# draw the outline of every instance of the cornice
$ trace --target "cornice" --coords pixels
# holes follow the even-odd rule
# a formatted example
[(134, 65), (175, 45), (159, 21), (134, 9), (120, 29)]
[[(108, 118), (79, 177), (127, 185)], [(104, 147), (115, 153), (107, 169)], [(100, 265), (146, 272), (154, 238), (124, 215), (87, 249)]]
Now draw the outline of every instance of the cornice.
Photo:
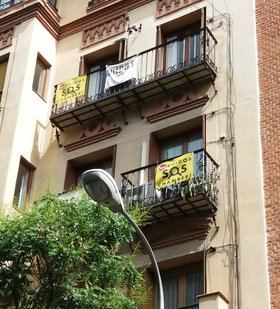
[(1, 17), (1, 21), (0, 32), (3, 32), (7, 30), (12, 28), (18, 24), (30, 19), (34, 18), (34, 17), (38, 19), (49, 32), (58, 40), (60, 29), (59, 24), (60, 18), (53, 8), (49, 4), (40, 1), (23, 8), (8, 15)]
[(178, 94), (173, 97), (172, 99), (172, 96), (170, 99), (163, 103), (159, 109), (148, 116), (146, 117), (148, 121), (148, 122), (153, 123), (160, 121), (179, 114), (188, 111), (205, 105), (209, 99), (209, 97), (205, 96), (198, 98), (190, 100), (186, 94), (184, 95), (179, 94), (179, 100), (175, 100), (178, 95)]
[(112, 5), (104, 7), (104, 8), (99, 10), (95, 10), (91, 13), (83, 17), (72, 22), (62, 26), (60, 34), (59, 39), (62, 39), (74, 34), (81, 32), (86, 29), (93, 28), (107, 21), (117, 18), (121, 15), (125, 14), (126, 12), (148, 3), (154, 0), (124, 0), (122, 1), (113, 3)]
[(109, 122), (104, 120), (96, 123), (92, 126), (87, 126), (83, 128), (82, 134), (79, 139), (73, 142), (69, 143), (64, 146), (67, 152), (70, 152), (81, 148), (101, 141), (116, 136), (120, 133), (121, 129), (121, 127), (113, 123), (109, 123)]
[(101, 24), (95, 27), (89, 29), (85, 29), (83, 32), (82, 48), (85, 48), (105, 40), (109, 38), (120, 34), (125, 32), (126, 31), (127, 19), (125, 14), (123, 14), (123, 15)]
[(185, 7), (189, 6), (202, 0), (182, 0), (184, 1), (176, 0), (157, 0), (157, 18), (167, 15)]
[[(107, 3), (102, 7), (97, 10), (93, 9), (87, 15), (65, 25), (61, 26), (59, 25), (60, 17), (54, 9), (47, 3), (42, 0), (24, 7), (23, 8), (20, 2), (16, 8), (22, 8), (12, 13), (12, 8), (6, 9), (4, 13), (9, 15), (2, 15), (1, 19), (0, 32), (3, 32), (14, 27), (16, 25), (29, 19), (36, 17), (53, 36), (57, 39), (62, 39), (72, 35), (83, 31), (87, 29), (91, 29), (112, 20), (116, 19), (125, 14), (129, 11), (153, 1), (154, 0), (130, 0), (116, 1), (111, 4)], [(25, 0), (24, 5), (32, 1), (30, 0)]]

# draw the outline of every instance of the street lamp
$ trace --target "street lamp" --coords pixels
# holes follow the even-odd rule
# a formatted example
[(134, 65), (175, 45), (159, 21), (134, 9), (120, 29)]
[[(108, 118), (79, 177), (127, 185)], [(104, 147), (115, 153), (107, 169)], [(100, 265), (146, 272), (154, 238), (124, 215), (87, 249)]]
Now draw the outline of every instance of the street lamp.
[(162, 283), (160, 274), (158, 266), (150, 244), (141, 230), (125, 210), (123, 202), (115, 181), (111, 175), (105, 171), (101, 169), (90, 169), (92, 170), (85, 171), (82, 175), (82, 183), (84, 188), (87, 193), (92, 199), (94, 201), (108, 207), (112, 211), (116, 213), (120, 213), (126, 217), (126, 218), (133, 227), (145, 245), (151, 260), (152, 268), (156, 276), (158, 288), (159, 309), (164, 309), (164, 300)]

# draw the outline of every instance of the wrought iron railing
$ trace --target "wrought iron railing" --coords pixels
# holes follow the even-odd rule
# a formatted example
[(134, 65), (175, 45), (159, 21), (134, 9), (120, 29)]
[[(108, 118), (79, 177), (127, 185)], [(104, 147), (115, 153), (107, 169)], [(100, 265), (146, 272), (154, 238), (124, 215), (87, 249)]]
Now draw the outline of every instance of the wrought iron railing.
[[(4, 0), (0, 1), (0, 11), (10, 7), (14, 5), (23, 1), (24, 0), (6, 0), (2, 1)], [(56, 9), (57, 0), (49, 0), (48, 2)]]
[[(91, 72), (88, 76), (88, 80), (87, 95), (81, 100), (77, 100), (73, 102), (57, 105), (53, 104), (52, 114), (58, 114), (75, 108), (84, 104), (89, 104), (98, 100), (120, 93), (121, 91), (131, 89), (142, 85), (143, 84), (165, 76), (175, 74), (188, 68), (194, 67), (206, 61), (208, 67), (216, 74), (215, 57), (215, 46), (217, 43), (216, 39), (208, 28), (204, 28), (171, 41), (157, 46), (142, 52), (138, 54), (138, 78), (119, 85), (106, 90), (105, 85), (106, 72), (105, 68)], [(134, 57), (135, 55), (126, 59)]]
[(199, 304), (195, 304), (193, 305), (189, 305), (181, 307), (178, 307), (178, 309), (199, 309)]
[(103, 2), (107, 1), (107, 2), (111, 0), (90, 0), (89, 3), (89, 5), (93, 5)]
[(9, 1), (0, 1), (0, 11), (10, 7), (18, 3), (22, 2), (22, 0), (11, 0)]
[(121, 174), (122, 180), (121, 192), (124, 199), (128, 205), (132, 205), (136, 203), (143, 203), (149, 205), (165, 202), (169, 200), (173, 200), (182, 196), (182, 193), (191, 198), (201, 194), (203, 195), (216, 206), (217, 204), (217, 183), (218, 175), (217, 170), (218, 166), (214, 159), (203, 149), (194, 151), (194, 178), (177, 184), (169, 185), (162, 189), (156, 189), (155, 182), (156, 168), (159, 163), (163, 163), (164, 161), (152, 164), (129, 171)]

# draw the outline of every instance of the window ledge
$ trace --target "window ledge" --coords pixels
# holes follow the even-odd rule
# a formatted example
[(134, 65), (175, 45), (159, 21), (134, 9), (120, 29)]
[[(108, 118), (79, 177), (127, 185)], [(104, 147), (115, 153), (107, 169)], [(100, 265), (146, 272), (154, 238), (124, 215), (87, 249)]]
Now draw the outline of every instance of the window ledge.
[(32, 89), (35, 94), (43, 101), (46, 103), (48, 103), (44, 97), (42, 96), (33, 88), (34, 89)]

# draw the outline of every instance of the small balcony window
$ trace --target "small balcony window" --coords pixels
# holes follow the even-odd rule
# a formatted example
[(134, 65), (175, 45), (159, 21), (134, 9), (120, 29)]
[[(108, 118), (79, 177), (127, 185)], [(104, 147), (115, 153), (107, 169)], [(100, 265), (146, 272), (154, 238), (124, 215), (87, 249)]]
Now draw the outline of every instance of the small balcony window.
[(94, 53), (85, 57), (86, 65), (86, 69), (84, 73), (88, 73), (88, 88), (87, 97), (94, 99), (98, 99), (103, 94), (105, 89), (106, 73), (106, 65), (111, 65), (117, 63), (121, 59), (123, 59), (124, 53), (124, 44), (123, 42), (119, 44), (116, 44), (112, 47), (103, 49), (98, 53)]
[(165, 63), (166, 69), (173, 66), (177, 66), (181, 63), (195, 64), (200, 61), (200, 53), (201, 55), (200, 46), (200, 27), (199, 22), (183, 30), (179, 30), (175, 33), (166, 35), (166, 58)]
[(81, 177), (83, 173), (87, 170), (97, 168), (102, 169), (106, 171), (114, 177), (114, 167), (115, 145), (107, 148), (99, 150), (95, 152), (84, 155), (85, 156), (78, 157), (68, 161), (67, 164), (65, 179), (64, 188), (66, 191), (80, 185), (81, 181)]
[(35, 167), (29, 163), (29, 162), (22, 158), (21, 158), (19, 166), (14, 195), (14, 205), (19, 209), (25, 206), (29, 196), (31, 187), (33, 174), (35, 170)]
[(189, 134), (187, 134), (183, 136), (178, 138), (172, 139), (163, 143), (161, 149), (161, 160), (165, 160), (178, 156), (182, 155), (183, 153), (195, 151), (200, 149), (203, 148), (203, 144), (202, 135), (201, 131), (197, 131), (197, 132)]
[(43, 98), (45, 97), (46, 89), (47, 85), (48, 71), (50, 67), (50, 65), (40, 56), (37, 57), (33, 81), (33, 89), (37, 94)]

